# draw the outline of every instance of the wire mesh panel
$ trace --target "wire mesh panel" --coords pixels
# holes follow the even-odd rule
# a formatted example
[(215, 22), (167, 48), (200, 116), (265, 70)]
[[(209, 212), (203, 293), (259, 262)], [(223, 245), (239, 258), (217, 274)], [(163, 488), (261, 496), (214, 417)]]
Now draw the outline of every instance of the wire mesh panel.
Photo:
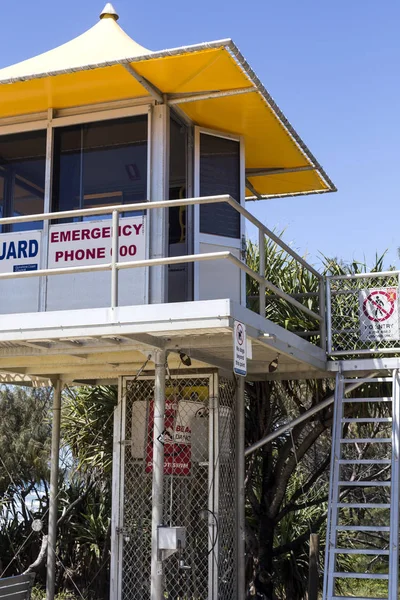
[(328, 352), (332, 355), (370, 354), (382, 352), (387, 353), (399, 351), (400, 347), (399, 313), (398, 308), (399, 278), (399, 272), (332, 277), (328, 277)]
[(237, 514), (236, 491), (235, 428), (235, 387), (234, 382), (222, 378), (219, 383), (219, 453), (220, 457), (219, 464), (219, 529), (218, 536), (219, 540), (218, 563), (218, 598), (222, 600), (231, 600), (235, 598), (237, 565), (236, 546), (236, 518)]
[[(186, 547), (163, 559), (164, 595), (170, 600), (229, 600), (234, 597), (235, 583), (235, 527), (234, 384), (222, 380), (219, 386), (217, 375), (197, 376), (179, 376), (169, 378), (166, 383), (165, 422), (163, 435), (164, 455), (163, 525), (171, 527), (184, 527), (186, 531)], [(124, 438), (121, 442), (124, 455), (121, 483), (124, 487), (122, 504), (123, 524), (119, 529), (122, 558), (120, 566), (122, 570), (121, 600), (145, 600), (150, 597), (151, 554), (153, 401), (154, 395), (154, 378), (146, 378), (135, 380), (127, 378), (124, 382)]]

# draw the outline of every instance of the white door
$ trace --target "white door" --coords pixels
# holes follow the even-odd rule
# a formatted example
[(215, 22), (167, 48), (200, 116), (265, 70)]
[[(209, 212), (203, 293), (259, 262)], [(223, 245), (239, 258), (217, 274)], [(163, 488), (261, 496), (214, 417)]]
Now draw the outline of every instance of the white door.
[[(195, 196), (230, 195), (243, 206), (245, 201), (245, 174), (244, 145), (241, 137), (196, 127), (195, 134), (195, 166), (194, 170)], [(238, 258), (242, 259), (244, 231), (244, 218), (229, 205), (222, 203), (195, 206), (194, 225), (194, 246), (195, 254), (229, 251)], [(245, 304), (245, 274), (237, 267), (226, 260), (198, 262), (194, 268), (194, 300), (202, 300), (228, 298), (238, 303)]]

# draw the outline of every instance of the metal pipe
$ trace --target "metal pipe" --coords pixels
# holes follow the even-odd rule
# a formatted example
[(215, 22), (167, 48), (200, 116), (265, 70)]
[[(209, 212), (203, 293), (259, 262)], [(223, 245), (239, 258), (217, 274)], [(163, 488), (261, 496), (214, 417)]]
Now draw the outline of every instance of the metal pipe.
[(308, 171), (317, 170), (317, 167), (308, 165), (308, 166), (295, 167), (287, 168), (281, 167), (283, 168), (252, 168), (246, 169), (246, 177), (257, 177), (273, 175), (290, 173), (294, 173)]
[(117, 266), (118, 262), (119, 244), (119, 215), (118, 211), (114, 210), (112, 214), (112, 236), (111, 279), (111, 308), (114, 309), (118, 306), (118, 270)]
[(332, 329), (331, 306), (331, 291), (330, 282), (329, 278), (326, 278), (325, 290), (326, 292), (326, 304), (327, 326), (327, 352), (329, 355), (332, 351)]
[(263, 231), (259, 230), (259, 275), (263, 278), (263, 282), (260, 282), (259, 287), (259, 314), (265, 318), (266, 300), (265, 270), (265, 237)]
[[(143, 211), (160, 208), (168, 208), (197, 205), (221, 203), (223, 202), (228, 204), (248, 220), (256, 227), (263, 230), (265, 234), (269, 237), (310, 272), (320, 279), (323, 277), (317, 270), (308, 263), (279, 237), (229, 195), (216, 195), (218, 196), (194, 197), (196, 198), (173, 200), (162, 200), (115, 206), (101, 207), (80, 210), (62, 211), (15, 217), (9, 217), (0, 219), (0, 225), (14, 224), (18, 223), (85, 216), (94, 216), (112, 213), (115, 210), (119, 212)], [(396, 274), (396, 272), (390, 272), (390, 274)]]
[(400, 346), (396, 346), (389, 348), (376, 348), (356, 350), (352, 350), (350, 349), (346, 351), (333, 351), (327, 353), (331, 356), (338, 356), (361, 355), (385, 354), (395, 354), (400, 353)]
[[(44, 203), (43, 207), (46, 212), (51, 212), (53, 160), (53, 141), (54, 139), (52, 122), (53, 114), (53, 109), (49, 108), (47, 116), (48, 120), (46, 130), (46, 149), (45, 170)], [(43, 221), (42, 245), (40, 259), (40, 268), (45, 270), (48, 266), (49, 227), (50, 227), (49, 221)], [(47, 278), (39, 278), (39, 311), (41, 312), (46, 310), (47, 289)]]
[(322, 278), (319, 282), (319, 313), (321, 317), (320, 326), (320, 347), (326, 352), (327, 333), (326, 328), (326, 304), (325, 287), (325, 283)]
[(327, 276), (327, 280), (336, 280), (334, 281), (343, 280), (371, 278), (386, 276), (391, 277), (400, 275), (400, 271), (391, 271), (375, 272), (363, 273), (335, 276)]
[(230, 96), (257, 92), (257, 89), (253, 86), (249, 87), (224, 90), (212, 91), (204, 93), (192, 94), (173, 95), (168, 97), (168, 105), (173, 106), (179, 104), (197, 101)]
[(132, 77), (138, 81), (147, 92), (156, 100), (161, 103), (163, 103), (163, 96), (159, 89), (149, 81), (138, 73), (132, 66), (128, 64), (124, 64), (123, 66)]
[[(287, 431), (293, 428), (304, 421), (308, 419), (315, 414), (328, 407), (334, 402), (335, 396), (333, 395), (325, 400), (317, 404), (298, 417), (274, 431), (255, 443), (245, 449), (245, 456), (247, 457), (255, 451), (277, 438)], [(344, 394), (350, 393), (362, 385), (376, 374), (375, 372), (358, 382), (353, 383), (345, 387)]]
[[(149, 266), (155, 266), (197, 262), (227, 259), (254, 279), (283, 299), (316, 320), (321, 321), (320, 315), (312, 311), (272, 284), (264, 279), (234, 255), (228, 251), (173, 257), (159, 258), (137, 261), (131, 261), (123, 263), (116, 263), (116, 269), (122, 269), (139, 268)], [(90, 266), (69, 267), (53, 269), (4, 273), (0, 273), (0, 279), (14, 279), (44, 276), (62, 275), (74, 273), (105, 271), (112, 269), (112, 263), (107, 263), (103, 264)]]
[(399, 488), (400, 434), (399, 428), (400, 426), (400, 418), (399, 373), (397, 369), (393, 373), (393, 382), (392, 386), (393, 392), (393, 397), (392, 414), (393, 418), (392, 433), (392, 451), (391, 474), (391, 499), (390, 522), (390, 540), (388, 596), (390, 600), (397, 600), (398, 596), (398, 580), (399, 558), (399, 513), (398, 509), (399, 503)]
[(238, 377), (236, 393), (236, 470), (237, 504), (236, 534), (237, 554), (237, 600), (242, 600), (245, 596), (245, 494), (244, 490), (245, 470), (245, 411), (244, 400), (245, 378)]
[(52, 428), (51, 451), (50, 495), (49, 504), (48, 529), (47, 566), (46, 589), (46, 600), (54, 600), (55, 594), (56, 550), (57, 530), (57, 522), (58, 512), (57, 508), (58, 490), (59, 460), (60, 432), (61, 408), (61, 392), (62, 388), (61, 381), (58, 379), (54, 386), (53, 401), (53, 415)]
[(154, 397), (153, 454), (152, 501), (152, 532), (151, 555), (151, 600), (163, 600), (164, 596), (163, 591), (163, 566), (160, 552), (158, 548), (158, 527), (162, 525), (163, 521), (163, 490), (164, 468), (164, 447), (163, 436), (165, 424), (165, 388), (166, 366), (166, 351), (157, 349), (155, 352), (155, 382)]

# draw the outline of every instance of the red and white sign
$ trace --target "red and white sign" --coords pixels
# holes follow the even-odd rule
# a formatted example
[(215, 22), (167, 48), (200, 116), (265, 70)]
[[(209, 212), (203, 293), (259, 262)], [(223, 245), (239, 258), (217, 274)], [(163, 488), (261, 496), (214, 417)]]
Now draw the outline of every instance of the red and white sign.
[(362, 341), (399, 340), (398, 292), (397, 288), (374, 288), (359, 291), (359, 309), (360, 333)]
[[(164, 445), (164, 474), (187, 476), (191, 474), (192, 458), (191, 454), (192, 432), (192, 420), (196, 417), (203, 417), (205, 407), (204, 403), (168, 398), (165, 404), (165, 425), (160, 440)], [(135, 401), (132, 408), (132, 457), (137, 458), (145, 458), (145, 473), (151, 473), (153, 468), (153, 440), (154, 418), (154, 403), (152, 399), (150, 402), (144, 401)]]
[[(86, 222), (55, 225), (50, 226), (49, 247), (49, 268), (69, 267), (83, 265), (92, 265), (110, 262), (112, 251), (112, 225), (110, 220), (102, 220)], [(145, 259), (145, 216), (121, 218), (119, 224), (119, 253), (118, 262), (124, 262)]]

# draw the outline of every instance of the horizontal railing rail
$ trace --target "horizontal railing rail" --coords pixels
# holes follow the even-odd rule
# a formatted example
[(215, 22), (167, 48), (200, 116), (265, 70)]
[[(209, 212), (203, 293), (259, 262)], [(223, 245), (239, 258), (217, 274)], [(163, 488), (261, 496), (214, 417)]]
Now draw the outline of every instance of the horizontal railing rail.
[[(118, 274), (119, 270), (219, 260), (226, 260), (233, 264), (259, 284), (259, 313), (265, 317), (266, 289), (274, 296), (284, 300), (318, 322), (321, 345), (325, 347), (325, 300), (324, 277), (302, 257), (229, 195), (219, 195), (175, 200), (158, 201), (90, 208), (5, 218), (0, 219), (0, 225), (13, 225), (23, 223), (56, 221), (74, 218), (112, 215), (112, 248), (111, 261), (95, 265), (39, 269), (31, 271), (0, 273), (0, 280), (55, 276), (78, 273), (111, 271), (111, 308), (118, 306)], [(257, 228), (259, 233), (260, 253), (260, 264), (258, 273), (229, 251), (155, 258), (135, 261), (118, 262), (119, 220), (121, 213), (143, 212), (149, 210), (188, 207), (198, 205), (216, 204), (224, 203), (229, 205)], [(291, 294), (284, 291), (265, 278), (265, 236), (271, 239), (291, 257), (318, 279), (319, 291), (312, 294)], [(301, 303), (298, 299), (318, 296), (320, 309), (318, 313)]]

